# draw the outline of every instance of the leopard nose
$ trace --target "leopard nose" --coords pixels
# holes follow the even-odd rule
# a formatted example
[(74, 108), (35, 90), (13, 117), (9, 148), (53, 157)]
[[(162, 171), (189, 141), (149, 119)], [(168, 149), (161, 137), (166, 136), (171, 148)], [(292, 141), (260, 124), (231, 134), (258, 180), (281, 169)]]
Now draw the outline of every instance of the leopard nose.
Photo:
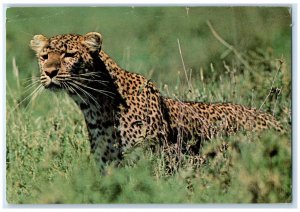
[(59, 70), (57, 69), (47, 69), (44, 71), (47, 76), (49, 76), (50, 79), (51, 77), (51, 79), (55, 77), (56, 76), (57, 76)]

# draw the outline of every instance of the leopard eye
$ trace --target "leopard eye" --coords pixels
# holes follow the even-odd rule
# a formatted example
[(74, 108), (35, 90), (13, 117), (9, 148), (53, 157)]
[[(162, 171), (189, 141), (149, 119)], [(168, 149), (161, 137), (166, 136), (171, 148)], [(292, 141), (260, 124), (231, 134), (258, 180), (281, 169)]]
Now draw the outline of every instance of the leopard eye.
[(75, 53), (70, 53), (66, 52), (64, 55), (64, 57), (73, 57), (77, 54), (74, 52)]
[(41, 59), (43, 60), (47, 60), (48, 58), (48, 54), (44, 54), (46, 55), (41, 55)]

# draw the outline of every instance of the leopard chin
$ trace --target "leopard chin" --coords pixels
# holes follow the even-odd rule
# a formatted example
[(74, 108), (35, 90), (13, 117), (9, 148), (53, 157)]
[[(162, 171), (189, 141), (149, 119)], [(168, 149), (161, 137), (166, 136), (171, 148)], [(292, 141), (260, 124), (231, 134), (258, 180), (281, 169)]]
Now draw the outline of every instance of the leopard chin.
[(62, 83), (57, 82), (57, 81), (50, 79), (48, 80), (42, 80), (41, 82), (45, 89), (56, 91), (64, 89), (63, 88), (61, 84)]

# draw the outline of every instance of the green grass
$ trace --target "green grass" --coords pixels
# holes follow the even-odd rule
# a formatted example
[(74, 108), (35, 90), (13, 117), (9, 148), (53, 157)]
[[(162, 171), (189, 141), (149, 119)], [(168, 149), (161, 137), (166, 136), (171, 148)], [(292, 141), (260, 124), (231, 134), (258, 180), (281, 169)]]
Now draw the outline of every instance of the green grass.
[[(211, 203), (290, 203), (292, 199), (291, 119), (291, 41), (290, 16), (287, 8), (188, 8), (181, 7), (163, 8), (129, 8), (12, 8), (7, 10), (6, 135), (6, 198), (9, 203)], [(82, 114), (73, 102), (63, 93), (44, 92), (35, 98), (26, 96), (33, 90), (25, 91), (33, 76), (38, 76), (37, 62), (28, 44), (34, 34), (44, 34), (48, 36), (63, 33), (85, 33), (91, 31), (100, 31), (104, 37), (103, 49), (113, 57), (121, 66), (131, 71), (140, 73), (153, 80), (164, 94), (185, 100), (212, 102), (233, 102), (261, 109), (275, 115), (287, 131), (281, 135), (276, 132), (248, 133), (242, 132), (230, 137), (220, 137), (208, 142), (203, 146), (202, 153), (209, 156), (204, 164), (191, 164), (188, 157), (183, 156), (176, 172), (171, 175), (167, 172), (165, 155), (159, 151), (153, 152), (145, 145), (140, 146), (127, 154), (122, 166), (108, 165), (105, 175), (101, 175), (90, 152), (88, 137)], [(227, 48), (214, 37), (207, 24), (208, 19), (222, 38), (233, 46), (244, 62), (231, 52), (226, 54)], [(228, 150), (221, 154), (211, 154), (224, 142), (228, 144)], [(272, 87), (274, 91), (280, 89), (280, 93), (270, 92)], [(183, 67), (181, 55), (185, 66), (186, 74)], [(178, 41), (182, 50), (180, 56)]]

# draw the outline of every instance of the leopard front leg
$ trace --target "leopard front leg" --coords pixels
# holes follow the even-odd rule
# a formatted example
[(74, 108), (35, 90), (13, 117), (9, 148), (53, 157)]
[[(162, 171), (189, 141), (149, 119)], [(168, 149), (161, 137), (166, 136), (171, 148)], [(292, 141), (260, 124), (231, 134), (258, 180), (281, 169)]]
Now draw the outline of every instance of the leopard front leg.
[(88, 128), (89, 134), (90, 139), (91, 151), (96, 162), (100, 170), (103, 171), (105, 166), (113, 161), (118, 163), (123, 157), (123, 149), (124, 149), (121, 145), (121, 140), (119, 136), (119, 134), (115, 126), (110, 126), (106, 128), (93, 128), (95, 129)]

